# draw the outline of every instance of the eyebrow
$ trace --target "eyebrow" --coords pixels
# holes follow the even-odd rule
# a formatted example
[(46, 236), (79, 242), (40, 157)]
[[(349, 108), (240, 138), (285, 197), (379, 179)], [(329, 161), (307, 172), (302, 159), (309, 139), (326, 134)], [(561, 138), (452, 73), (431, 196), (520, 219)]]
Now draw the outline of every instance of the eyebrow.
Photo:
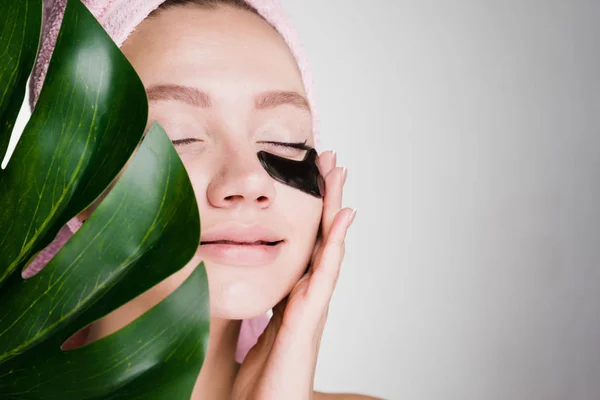
[(292, 105), (310, 112), (310, 107), (306, 98), (298, 93), (291, 91), (272, 91), (258, 95), (255, 100), (255, 108), (259, 110), (270, 109), (278, 106), (287, 104)]
[(192, 87), (184, 86), (173, 84), (157, 84), (150, 87), (146, 90), (149, 102), (164, 100), (171, 100), (188, 104), (200, 108), (208, 108), (212, 106), (211, 98), (207, 93)]
[[(146, 90), (149, 102), (164, 100), (170, 100), (188, 104), (195, 107), (202, 108), (209, 108), (213, 105), (209, 94), (196, 88), (174, 84), (157, 84), (151, 86)], [(271, 109), (283, 105), (291, 105), (310, 112), (311, 110), (307, 99), (299, 93), (292, 91), (271, 91), (258, 94), (255, 98), (255, 109), (260, 110)]]

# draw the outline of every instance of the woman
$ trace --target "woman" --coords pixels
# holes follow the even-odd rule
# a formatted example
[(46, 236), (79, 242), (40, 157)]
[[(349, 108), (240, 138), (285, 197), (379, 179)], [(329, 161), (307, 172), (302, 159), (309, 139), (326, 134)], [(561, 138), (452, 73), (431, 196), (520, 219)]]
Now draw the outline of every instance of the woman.
[[(319, 344), (344, 252), (344, 238), (357, 210), (341, 207), (346, 170), (336, 165), (335, 152), (322, 152), (317, 161), (327, 189), (323, 199), (275, 181), (262, 166), (257, 156), (259, 150), (300, 161), (315, 144), (312, 102), (307, 101), (306, 72), (298, 66), (298, 49), (288, 47), (290, 31), (285, 32), (288, 43), (267, 17), (278, 6), (276, 2), (229, 0), (166, 0), (147, 17), (132, 7), (136, 1), (107, 4), (89, 1), (88, 8), (129, 12), (143, 20), (126, 33), (121, 49), (136, 70), (148, 92), (149, 104), (148, 128), (156, 119), (169, 134), (188, 172), (195, 191), (202, 220), (201, 244), (196, 254), (183, 269), (158, 285), (95, 323), (79, 336), (80, 343), (71, 342), (71, 347), (94, 341), (125, 326), (174, 291), (201, 261), (205, 261), (209, 283), (211, 312), (209, 348), (192, 399), (272, 399), (367, 398), (363, 396), (313, 394), (313, 383)], [(257, 343), (239, 364), (235, 359), (241, 320), (260, 319), (271, 308), (273, 316)], [(84, 221), (98, 204), (94, 204), (78, 217)], [(34, 100), (41, 83), (33, 81)]]

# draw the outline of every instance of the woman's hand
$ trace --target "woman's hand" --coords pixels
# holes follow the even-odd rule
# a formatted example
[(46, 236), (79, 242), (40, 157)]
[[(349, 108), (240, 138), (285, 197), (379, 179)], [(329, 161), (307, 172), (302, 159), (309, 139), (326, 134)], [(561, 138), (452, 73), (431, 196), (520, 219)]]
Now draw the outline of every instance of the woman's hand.
[(315, 370), (320, 343), (328, 312), (329, 305), (338, 277), (344, 253), (344, 244), (346, 233), (355, 216), (356, 211), (348, 208), (342, 209), (342, 194), (346, 176), (346, 169), (337, 167), (335, 153), (326, 151), (318, 159), (319, 167), (325, 181), (326, 193), (324, 197), (320, 239), (315, 248), (309, 272), (302, 277), (288, 296), (281, 301), (273, 310), (273, 316), (257, 343), (249, 352), (240, 368), (233, 387), (232, 398), (236, 400), (275, 399), (312, 399)]

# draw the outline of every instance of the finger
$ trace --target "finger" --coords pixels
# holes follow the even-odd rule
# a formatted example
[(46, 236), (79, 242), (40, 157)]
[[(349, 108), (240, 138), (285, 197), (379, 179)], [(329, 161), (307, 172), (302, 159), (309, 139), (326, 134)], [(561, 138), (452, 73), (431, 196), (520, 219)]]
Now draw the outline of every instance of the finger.
[(313, 267), (312, 267), (316, 258), (319, 253), (323, 241), (322, 234), (319, 234), (315, 242), (311, 256), (308, 271), (312, 271)]
[(318, 236), (311, 257), (310, 268), (312, 271), (315, 258), (319, 253), (322, 246), (328, 235), (335, 216), (340, 210), (342, 206), (343, 187), (345, 182), (347, 170), (344, 168), (334, 167), (325, 178), (326, 191), (323, 203), (323, 209), (321, 223), (321, 230)]
[(343, 189), (347, 173), (347, 168), (335, 167), (325, 178), (325, 196), (323, 201), (322, 234), (324, 240), (327, 240), (333, 221), (336, 215), (342, 207), (342, 201)]
[(322, 176), (326, 176), (336, 165), (336, 151), (327, 151), (320, 154), (317, 160), (317, 165)]
[(345, 251), (345, 238), (349, 227), (352, 223), (356, 214), (356, 210), (345, 208), (336, 215), (332, 224), (331, 230), (325, 242), (319, 257), (315, 262), (311, 278), (308, 289), (308, 297), (315, 310), (321, 310), (326, 307), (330, 300), (338, 278), (341, 265)]
[(273, 346), (282, 323), (289, 296), (286, 296), (273, 307), (273, 313), (266, 327), (259, 336), (257, 342), (247, 354), (244, 362), (248, 362), (254, 364), (254, 366), (260, 370), (262, 370)]

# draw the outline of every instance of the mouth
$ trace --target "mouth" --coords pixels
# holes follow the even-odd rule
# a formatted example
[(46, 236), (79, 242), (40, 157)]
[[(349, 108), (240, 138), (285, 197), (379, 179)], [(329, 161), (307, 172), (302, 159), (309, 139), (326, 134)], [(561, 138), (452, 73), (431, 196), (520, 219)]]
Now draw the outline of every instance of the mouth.
[(202, 234), (199, 251), (205, 259), (222, 266), (232, 266), (259, 267), (275, 263), (283, 250), (286, 239), (279, 234), (263, 226), (255, 225), (246, 225), (230, 222), (208, 230)]
[(283, 242), (283, 240), (273, 241), (258, 240), (253, 242), (245, 242), (229, 240), (216, 240), (212, 241), (205, 241), (201, 242), (201, 245), (223, 245), (246, 246), (275, 246)]

